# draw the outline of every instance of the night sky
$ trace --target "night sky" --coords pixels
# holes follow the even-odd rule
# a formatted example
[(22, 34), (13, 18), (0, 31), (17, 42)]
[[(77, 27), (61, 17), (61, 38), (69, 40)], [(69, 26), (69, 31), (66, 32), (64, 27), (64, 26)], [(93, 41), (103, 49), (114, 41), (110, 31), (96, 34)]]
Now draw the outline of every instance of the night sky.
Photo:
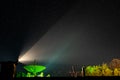
[(119, 58), (120, 50), (120, 41), (120, 34), (119, 30), (120, 22), (119, 24), (120, 18), (120, 9), (119, 0), (108, 0), (110, 1), (102, 0), (54, 0), (50, 1), (46, 0), (43, 1), (39, 0), (27, 1), (21, 0), (17, 0), (19, 1), (10, 1), (6, 2), (6, 1), (1, 3), (1, 16), (2, 18), (0, 19), (2, 23), (0, 29), (0, 61), (7, 61), (9, 60), (16, 61), (20, 55), (22, 63), (27, 63), (24, 61), (34, 61), (35, 59), (42, 63), (46, 63), (47, 68), (48, 67), (52, 67), (54, 63), (55, 64), (75, 65), (74, 64), (82, 65), (103, 64), (101, 63), (109, 61), (115, 58)]

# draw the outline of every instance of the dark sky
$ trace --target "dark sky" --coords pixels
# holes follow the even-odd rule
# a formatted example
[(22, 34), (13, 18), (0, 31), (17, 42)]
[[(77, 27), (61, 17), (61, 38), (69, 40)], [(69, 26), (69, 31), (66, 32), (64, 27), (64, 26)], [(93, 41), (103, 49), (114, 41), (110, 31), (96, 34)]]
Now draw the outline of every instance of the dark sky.
[(18, 56), (22, 54), (23, 56), (20, 58), (24, 61), (24, 60), (28, 61), (32, 61), (36, 59), (41, 62), (47, 62), (46, 66), (52, 66), (52, 63), (69, 64), (89, 65), (90, 64), (100, 64), (103, 62), (109, 61), (114, 58), (119, 58), (120, 49), (120, 34), (119, 30), (120, 22), (119, 24), (120, 18), (120, 9), (119, 0), (108, 0), (110, 1), (102, 0), (82, 0), (78, 1), (72, 0), (66, 1), (68, 0), (62, 0), (42, 1), (40, 0), (26, 1), (19, 0), (17, 1), (2, 2), (5, 3), (1, 5), (1, 12), (2, 10), (1, 17), (1, 23), (2, 21), (0, 32), (0, 60), (3, 61), (12, 60), (16, 60)]

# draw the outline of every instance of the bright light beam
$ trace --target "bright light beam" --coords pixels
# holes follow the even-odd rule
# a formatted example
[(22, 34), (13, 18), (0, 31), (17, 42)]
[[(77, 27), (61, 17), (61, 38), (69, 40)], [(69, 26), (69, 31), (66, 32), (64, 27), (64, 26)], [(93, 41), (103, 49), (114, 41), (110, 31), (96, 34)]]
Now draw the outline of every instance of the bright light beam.
[[(54, 60), (58, 58), (55, 58), (55, 55), (63, 55), (62, 52), (59, 52), (64, 50), (66, 45), (70, 45), (70, 43), (74, 40), (76, 36), (75, 35), (77, 34), (73, 34), (71, 31), (67, 30), (63, 27), (53, 27), (50, 31), (37, 42), (34, 46), (23, 55), (21, 56), (20, 54), (19, 62), (24, 63), (28, 61), (32, 61), (31, 62), (37, 59), (38, 61), (43, 62), (47, 62), (56, 61)], [(53, 59), (54, 57), (55, 59)]]
[[(69, 28), (64, 25), (65, 22), (68, 21), (68, 18), (63, 17), (57, 24), (53, 26), (54, 27), (50, 29), (36, 44), (29, 50), (23, 55), (20, 55), (19, 62), (24, 63), (27, 61), (33, 62), (35, 60), (42, 62), (56, 62), (61, 61), (61, 62), (64, 60), (56, 60), (62, 55), (66, 55), (67, 53), (65, 51), (66, 45), (70, 45), (73, 41), (73, 40), (77, 39), (77, 35), (80, 30), (75, 29), (77, 28), (71, 27), (73, 28), (69, 27)], [(69, 17), (68, 15), (67, 17)], [(71, 26), (70, 24), (69, 26)], [(63, 52), (60, 52), (61, 51)]]

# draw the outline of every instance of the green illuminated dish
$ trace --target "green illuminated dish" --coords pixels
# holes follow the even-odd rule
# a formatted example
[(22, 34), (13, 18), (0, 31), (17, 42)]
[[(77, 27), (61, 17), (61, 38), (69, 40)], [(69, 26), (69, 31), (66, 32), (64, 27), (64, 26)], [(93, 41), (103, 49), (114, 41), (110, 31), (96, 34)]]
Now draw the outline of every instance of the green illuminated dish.
[(27, 65), (23, 67), (25, 68), (24, 69), (28, 71), (29, 72), (35, 73), (40, 72), (46, 69), (46, 67), (45, 66), (37, 65)]

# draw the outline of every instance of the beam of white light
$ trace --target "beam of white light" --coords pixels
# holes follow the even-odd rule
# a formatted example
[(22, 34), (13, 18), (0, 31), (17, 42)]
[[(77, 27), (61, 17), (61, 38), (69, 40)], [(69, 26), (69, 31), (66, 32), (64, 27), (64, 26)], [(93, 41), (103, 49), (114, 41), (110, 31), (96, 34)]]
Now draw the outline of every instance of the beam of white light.
[(31, 53), (28, 53), (24, 54), (20, 59), (19, 57), (19, 62), (24, 63), (30, 61), (31, 61), (33, 56), (32, 55), (28, 55)]
[[(31, 62), (35, 60), (41, 61), (45, 62), (43, 61), (46, 61), (50, 62), (55, 60), (55, 58), (56, 60), (55, 55), (58, 56), (63, 53), (60, 53), (64, 51), (62, 50), (66, 48), (65, 46), (70, 44), (74, 38), (76, 36), (71, 33), (64, 34), (62, 33), (62, 36), (61, 33), (62, 30), (63, 32), (63, 28), (62, 28), (60, 32), (59, 30), (61, 29), (58, 29), (54, 28), (50, 31), (41, 39), (29, 50), (23, 55), (19, 58), (19, 62), (24, 63), (28, 61), (32, 61)], [(55, 31), (58, 30), (56, 33), (53, 31)], [(55, 34), (57, 34), (58, 32), (58, 35)]]
[(70, 45), (75, 38), (76, 40), (77, 35), (79, 30), (78, 30), (75, 32), (76, 29), (74, 27), (70, 28), (72, 27), (65, 27), (68, 26), (72, 26), (70, 25), (65, 25), (66, 21), (68, 21), (67, 17), (65, 20), (64, 16), (57, 24), (53, 26), (54, 27), (50, 29), (33, 47), (32, 45), (32, 48), (25, 53), (23, 54), (25, 55), (20, 55), (19, 61), (22, 63), (27, 61), (31, 61), (32, 62), (34, 60), (46, 62), (52, 62), (54, 61), (59, 62), (57, 61), (62, 62), (62, 60), (58, 60), (59, 57), (63, 55), (64, 56), (68, 53), (65, 53), (65, 49), (70, 46), (66, 46), (66, 45)]
[[(103, 40), (108, 40), (107, 38), (103, 38), (102, 36), (104, 32), (104, 29), (100, 28), (101, 25), (101, 27), (105, 25), (112, 26), (107, 24), (104, 24), (104, 18), (100, 17), (100, 15), (94, 17), (92, 16), (88, 16), (92, 13), (91, 8), (92, 10), (92, 7), (88, 9), (91, 11), (91, 12), (91, 13), (85, 14), (83, 14), (84, 12), (79, 15), (79, 13), (85, 10), (79, 11), (82, 10), (78, 4), (75, 9), (73, 8), (69, 14), (66, 15), (68, 16), (63, 16), (63, 17), (59, 22), (54, 25), (52, 29), (47, 32), (34, 46), (23, 55), (20, 55), (19, 61), (23, 63), (24, 62), (25, 64), (25, 61), (32, 61), (36, 60), (45, 62), (47, 61), (51, 63), (52, 62), (61, 62), (66, 63), (64, 62), (75, 63), (75, 62), (78, 63), (84, 64), (91, 63), (95, 63), (101, 62), (108, 58), (115, 56), (119, 56), (116, 54), (117, 55), (113, 54), (117, 52), (113, 51), (115, 52), (112, 51), (114, 48), (107, 46), (106, 41)], [(68, 45), (67, 47), (64, 46), (68, 44), (70, 45), (70, 49)], [(96, 62), (96, 60), (100, 60), (98, 61)], [(101, 53), (105, 53), (106, 54), (103, 54)], [(97, 15), (96, 13), (95, 15)], [(102, 21), (103, 19), (103, 23)], [(67, 61), (68, 60), (70, 61)]]

